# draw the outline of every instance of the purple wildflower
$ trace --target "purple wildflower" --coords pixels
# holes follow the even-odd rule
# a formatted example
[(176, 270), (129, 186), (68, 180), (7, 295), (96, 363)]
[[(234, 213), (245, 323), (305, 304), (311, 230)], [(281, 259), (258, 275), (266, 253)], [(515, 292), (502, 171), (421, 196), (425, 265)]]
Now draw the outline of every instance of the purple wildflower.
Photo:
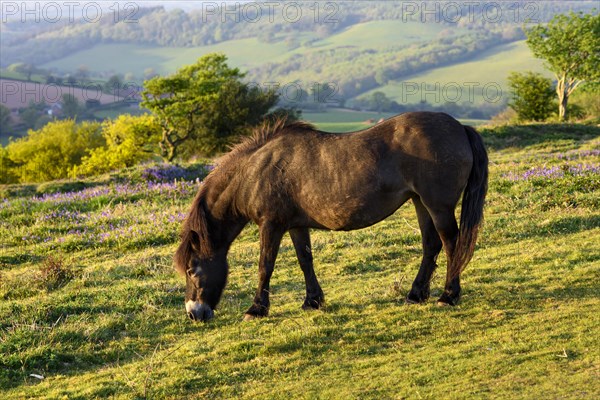
[(574, 165), (569, 165), (546, 167), (547, 166), (533, 167), (523, 173), (510, 172), (501, 176), (512, 181), (522, 181), (536, 179), (552, 179), (563, 178), (567, 174), (573, 176), (600, 174), (600, 164), (580, 164)]

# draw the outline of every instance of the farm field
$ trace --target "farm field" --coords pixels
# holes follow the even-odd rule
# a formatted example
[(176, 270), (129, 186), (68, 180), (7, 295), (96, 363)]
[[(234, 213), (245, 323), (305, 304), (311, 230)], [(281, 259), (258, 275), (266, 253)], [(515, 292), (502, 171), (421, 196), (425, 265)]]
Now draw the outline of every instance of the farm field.
[[(384, 92), (390, 99), (403, 103), (419, 103), (422, 99), (434, 103), (447, 101), (456, 102), (468, 102), (468, 86), (464, 82), (469, 82), (474, 88), (475, 102), (480, 103), (485, 101), (482, 95), (482, 88), (487, 84), (497, 84), (504, 92), (508, 94), (507, 78), (510, 72), (517, 72), (532, 71), (542, 73), (548, 77), (553, 78), (552, 74), (544, 68), (542, 60), (536, 59), (531, 52), (524, 41), (519, 41), (497, 46), (468, 61), (444, 67), (431, 69), (421, 73), (407, 76), (401, 82), (391, 81), (386, 85), (367, 92), (359, 97), (366, 97), (376, 91)], [(412, 95), (413, 87), (407, 88), (407, 82), (413, 82), (418, 84), (425, 83), (433, 87), (437, 83), (442, 87), (449, 84), (447, 91), (436, 90), (438, 97), (447, 96), (436, 101), (433, 94), (423, 95), (419, 89)], [(458, 84), (462, 90), (461, 94), (454, 89), (451, 84)], [(495, 97), (495, 93), (489, 92), (489, 97)]]
[(27, 82), (16, 80), (4, 79), (0, 79), (0, 86), (4, 92), (0, 98), (0, 102), (10, 109), (17, 108), (27, 107), (31, 101), (38, 102), (44, 101), (50, 105), (62, 101), (63, 94), (70, 94), (74, 96), (82, 103), (90, 99), (97, 99), (101, 104), (105, 104), (119, 102), (125, 99), (114, 94), (104, 93), (98, 89), (98, 84), (91, 84), (85, 87), (63, 86), (43, 84), (35, 82)]
[(387, 220), (373, 227), (353, 232), (312, 231), (315, 269), (328, 300), (325, 310), (305, 312), (300, 309), (304, 294), (303, 278), (289, 237), (284, 237), (273, 279), (270, 317), (242, 323), (242, 315), (251, 302), (257, 282), (258, 233), (255, 225), (249, 225), (231, 248), (229, 282), (214, 320), (206, 324), (189, 322), (184, 311), (184, 279), (174, 272), (171, 258), (177, 245), (177, 232), (202, 177), (209, 170), (201, 165), (178, 167), (146, 165), (79, 182), (70, 181), (0, 187), (0, 299), (0, 385), (3, 399), (35, 398), (273, 398), (369, 398), (536, 398), (597, 399), (600, 395), (600, 267), (600, 128), (595, 126), (541, 124), (480, 129), (490, 152), (490, 182), (485, 223), (474, 258), (463, 275), (463, 299), (456, 308), (438, 308), (435, 303), (443, 284), (445, 258), (441, 254), (432, 284), (432, 299), (425, 305), (408, 305), (403, 302), (420, 263), (421, 243), (414, 209), (409, 201)]

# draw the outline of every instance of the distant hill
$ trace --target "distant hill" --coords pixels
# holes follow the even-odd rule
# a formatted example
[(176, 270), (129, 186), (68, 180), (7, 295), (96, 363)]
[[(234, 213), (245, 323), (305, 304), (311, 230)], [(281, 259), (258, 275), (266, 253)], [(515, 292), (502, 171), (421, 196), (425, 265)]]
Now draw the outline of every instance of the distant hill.
[[(223, 16), (219, 11), (209, 13), (191, 5), (184, 11), (173, 5), (166, 9), (162, 7), (139, 8), (134, 15), (136, 23), (126, 23), (127, 15), (108, 15), (93, 24), (79, 19), (73, 23), (35, 24), (12, 22), (2, 24), (3, 34), (0, 40), (2, 51), (1, 68), (16, 62), (30, 63), (59, 75), (72, 74), (82, 66), (94, 79), (106, 79), (113, 74), (120, 74), (139, 83), (153, 74), (167, 74), (209, 52), (224, 52), (229, 58), (230, 64), (248, 71), (247, 80), (261, 84), (298, 85), (309, 94), (316, 83), (329, 83), (334, 87), (336, 106), (342, 106), (381, 90), (393, 99), (398, 99), (398, 83), (410, 80), (431, 84), (474, 79), (479, 82), (496, 81), (504, 91), (508, 71), (530, 70), (543, 71), (539, 61), (535, 60), (523, 44), (524, 35), (521, 29), (526, 13), (526, 3), (500, 3), (502, 17), (498, 19), (487, 18), (480, 8), (475, 8), (473, 14), (450, 15), (443, 9), (424, 15), (420, 11), (408, 13), (403, 3), (393, 1), (297, 3), (304, 14), (296, 21), (291, 21), (280, 8), (252, 22), (247, 14)], [(572, 9), (590, 11), (594, 5), (593, 1), (536, 3), (535, 16), (539, 22), (548, 21), (554, 14)]]
[[(492, 90), (496, 84), (504, 91), (508, 90), (507, 85), (507, 77), (510, 71), (532, 71), (539, 72), (549, 77), (553, 76), (543, 65), (542, 60), (534, 58), (525, 41), (518, 41), (497, 46), (482, 52), (471, 59), (453, 65), (430, 69), (422, 72), (406, 76), (400, 81), (395, 80), (365, 93), (361, 97), (367, 97), (377, 91), (383, 92), (390, 99), (405, 103), (418, 103), (422, 98), (431, 102), (460, 101), (469, 101), (468, 96), (469, 87), (473, 87), (474, 103), (480, 104), (486, 101), (482, 95), (482, 90), (487, 84)], [(427, 84), (431, 87), (439, 84), (439, 101), (433, 101), (434, 96), (421, 89), (421, 84)], [(413, 84), (419, 84), (417, 89), (413, 91)], [(494, 97), (491, 92), (488, 97)], [(463, 93), (458, 93), (456, 88)], [(406, 94), (408, 88), (410, 94)]]

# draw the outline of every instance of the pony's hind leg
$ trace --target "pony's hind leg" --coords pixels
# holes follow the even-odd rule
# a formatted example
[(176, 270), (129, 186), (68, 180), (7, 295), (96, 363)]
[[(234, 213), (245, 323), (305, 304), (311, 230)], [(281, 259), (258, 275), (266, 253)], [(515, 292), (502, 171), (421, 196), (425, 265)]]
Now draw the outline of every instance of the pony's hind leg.
[(431, 215), (436, 229), (442, 241), (447, 260), (447, 272), (444, 292), (438, 300), (438, 304), (443, 305), (456, 305), (459, 301), (461, 289), (459, 276), (452, 276), (452, 262), (459, 232), (453, 209), (449, 208), (442, 211), (433, 211), (429, 209)]
[(314, 269), (309, 230), (308, 228), (294, 228), (289, 231), (300, 265), (304, 275), (306, 287), (306, 297), (302, 307), (304, 309), (319, 309), (324, 303), (324, 294), (318, 282)]
[(267, 316), (269, 310), (270, 302), (269, 298), (270, 282), (281, 240), (285, 231), (278, 225), (267, 222), (261, 225), (259, 229), (260, 233), (260, 249), (259, 272), (259, 282), (252, 306), (245, 312), (244, 320), (249, 320), (258, 317)]
[(423, 255), (419, 270), (406, 299), (407, 303), (420, 303), (424, 302), (429, 298), (430, 292), (430, 283), (433, 273), (437, 266), (436, 260), (442, 248), (442, 242), (429, 213), (418, 196), (412, 199), (416, 210), (422, 238)]

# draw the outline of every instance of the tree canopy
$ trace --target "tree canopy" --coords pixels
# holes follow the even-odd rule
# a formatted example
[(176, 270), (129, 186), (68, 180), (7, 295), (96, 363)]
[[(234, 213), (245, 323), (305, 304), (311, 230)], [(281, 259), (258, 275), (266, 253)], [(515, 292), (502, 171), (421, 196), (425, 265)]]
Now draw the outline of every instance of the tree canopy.
[(559, 102), (559, 119), (563, 120), (567, 118), (567, 108), (569, 95), (584, 81), (594, 81), (600, 79), (600, 15), (576, 13), (572, 12), (567, 15), (561, 14), (556, 15), (547, 25), (537, 25), (525, 30), (527, 37), (527, 43), (536, 57), (544, 59), (546, 67), (554, 73), (557, 81), (556, 90)]
[(245, 74), (237, 68), (229, 68), (225, 54), (211, 53), (200, 58), (196, 63), (182, 68), (172, 75), (164, 77), (157, 76), (145, 82), (141, 105), (152, 111), (157, 117), (162, 129), (160, 144), (162, 155), (170, 162), (178, 156), (183, 145), (186, 154), (201, 153), (205, 155), (211, 155), (226, 149), (234, 137), (244, 133), (247, 128), (260, 122), (277, 102), (279, 96), (272, 90), (264, 91), (257, 87), (252, 87), (241, 81)]

